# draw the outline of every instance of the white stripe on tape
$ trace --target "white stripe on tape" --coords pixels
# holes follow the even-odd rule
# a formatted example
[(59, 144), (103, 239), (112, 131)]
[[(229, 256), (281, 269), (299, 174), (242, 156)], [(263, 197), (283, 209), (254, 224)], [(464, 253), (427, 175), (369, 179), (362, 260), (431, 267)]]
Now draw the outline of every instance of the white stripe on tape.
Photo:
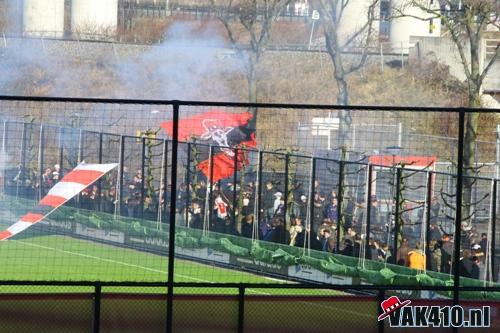
[(48, 195), (52, 195), (60, 197), (62, 197), (68, 200), (70, 199), (80, 192), (86, 188), (86, 186), (75, 182), (70, 182), (62, 181), (58, 183), (55, 186), (49, 190)]
[(23, 231), (33, 225), (33, 223), (28, 222), (18, 221), (7, 229), (7, 231), (8, 231), (14, 235), (18, 233)]
[(114, 168), (118, 165), (117, 163), (105, 164), (87, 164), (83, 163), (79, 165), (73, 170), (84, 170), (99, 171), (103, 173), (106, 173)]

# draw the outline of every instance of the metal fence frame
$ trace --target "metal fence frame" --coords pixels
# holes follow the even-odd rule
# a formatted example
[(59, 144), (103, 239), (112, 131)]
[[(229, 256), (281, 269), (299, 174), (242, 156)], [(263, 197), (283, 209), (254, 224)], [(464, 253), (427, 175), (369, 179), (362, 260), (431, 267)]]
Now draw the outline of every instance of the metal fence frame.
[[(258, 108), (317, 110), (355, 110), (380, 111), (435, 112), (449, 112), (458, 114), (458, 140), (456, 198), (456, 202), (462, 202), (464, 167), (464, 145), (465, 117), (468, 112), (479, 112), (500, 113), (499, 109), (476, 109), (458, 108), (452, 109), (433, 107), (399, 107), (320, 105), (285, 104), (202, 102), (192, 101), (134, 100), (69, 98), (36, 97), (0, 96), (0, 100), (43, 102), (91, 103), (133, 104), (154, 105), (171, 105), (173, 109), (173, 131), (171, 147), (171, 159), (172, 163), (170, 184), (172, 185), (170, 221), (175, 221), (175, 212), (178, 180), (177, 174), (179, 135), (178, 127), (180, 108), (186, 106)], [(199, 283), (186, 283), (174, 282), (175, 242), (175, 223), (169, 223), (168, 279), (166, 283), (107, 283), (82, 281), (78, 282), (63, 282), (1, 281), (0, 285), (94, 286), (94, 332), (99, 332), (101, 290), (102, 286), (134, 286), (167, 287), (167, 323), (166, 332), (173, 332), (172, 322), (173, 310), (174, 287), (205, 286)], [(459, 270), (454, 270), (454, 285), (449, 287), (436, 287), (398, 286), (389, 285), (385, 286), (308, 284), (302, 284), (298, 285), (240, 284), (225, 283), (221, 284), (206, 284), (207, 287), (239, 288), (239, 302), (238, 333), (243, 331), (243, 315), (246, 288), (308, 288), (364, 291), (362, 290), (377, 291), (379, 300), (383, 300), (385, 290), (436, 290), (453, 292), (453, 305), (459, 304), (460, 292), (471, 291), (482, 291), (487, 292), (500, 291), (499, 287), (461, 287), (459, 281), (460, 277)], [(457, 205), (455, 215), (455, 240), (461, 239), (462, 205)], [(460, 242), (456, 241), (453, 262), (457, 268), (460, 258)], [(382, 322), (379, 326), (379, 332), (383, 332), (384, 328)]]

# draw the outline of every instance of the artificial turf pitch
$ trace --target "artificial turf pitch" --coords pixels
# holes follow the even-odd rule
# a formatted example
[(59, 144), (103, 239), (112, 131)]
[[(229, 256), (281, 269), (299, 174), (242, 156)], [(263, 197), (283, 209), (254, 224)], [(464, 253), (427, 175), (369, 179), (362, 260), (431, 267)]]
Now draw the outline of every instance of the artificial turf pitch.
[[(168, 257), (150, 253), (59, 235), (26, 235), (21, 238), (0, 242), (0, 280), (45, 281), (107, 281), (130, 282), (166, 282)], [(302, 290), (266, 288), (260, 289), (248, 288), (246, 292), (247, 296), (245, 315), (247, 331), (270, 332), (308, 332), (325, 317), (351, 318), (349, 325), (354, 325), (353, 317), (364, 319), (367, 324), (357, 325), (367, 331), (375, 325), (376, 305), (374, 301), (352, 298), (349, 302), (331, 303), (336, 297), (323, 298), (317, 296), (333, 296), (341, 293), (328, 290)], [(92, 321), (94, 288), (82, 286), (0, 286), (0, 331), (25, 332), (88, 332)], [(165, 327), (166, 299), (166, 287), (102, 287), (101, 327), (104, 332), (163, 332)], [(174, 309), (174, 326), (181, 332), (235, 332), (237, 327), (238, 309), (238, 288), (194, 288), (175, 288)], [(179, 259), (175, 259), (174, 280), (180, 282), (287, 283), (287, 281), (273, 279), (246, 272)], [(316, 328), (312, 331), (331, 332), (330, 328)], [(279, 310), (280, 317), (274, 313)]]
[[(120, 247), (59, 235), (34, 235), (0, 242), (0, 266), (2, 270), (0, 274), (0, 281), (82, 281), (121, 282), (167, 282), (168, 257), (127, 248)], [(174, 282), (231, 283), (291, 283), (284, 280), (280, 280), (246, 272), (176, 258), (174, 269)], [(92, 287), (39, 286), (0, 286), (0, 292), (61, 292), (65, 291), (82, 292), (94, 291)], [(233, 294), (238, 292), (236, 288), (176, 288), (181, 292)], [(164, 292), (165, 288), (123, 287), (105, 287), (104, 291), (115, 291)], [(246, 291), (250, 294), (277, 294), (304, 293), (304, 291), (266, 288), (261, 290), (250, 289)], [(307, 290), (305, 294), (324, 294), (325, 290)]]

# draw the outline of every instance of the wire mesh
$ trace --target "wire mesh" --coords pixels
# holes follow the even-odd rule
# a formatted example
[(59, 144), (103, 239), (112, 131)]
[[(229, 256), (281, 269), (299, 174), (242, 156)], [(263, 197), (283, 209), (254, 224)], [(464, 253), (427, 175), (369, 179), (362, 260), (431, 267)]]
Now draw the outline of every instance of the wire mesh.
[[(407, 283), (419, 284), (418, 274), (428, 274), (442, 282), (453, 278), (456, 199), (457, 116), (453, 113), (435, 112), (413, 114), (405, 111), (350, 110), (352, 126), (345, 131), (344, 114), (333, 110), (181, 106), (176, 184), (172, 183), (172, 113), (169, 105), (59, 102), (4, 102), (2, 128), (3, 227), (7, 227), (30, 209), (63, 177), (82, 161), (89, 163), (120, 163), (117, 168), (88, 188), (48, 218), (11, 242), (17, 250), (6, 256), (6, 260), (16, 261), (28, 266), (35, 264), (37, 274), (31, 275), (12, 264), (7, 276), (13, 279), (74, 280), (85, 277), (97, 280), (167, 281), (170, 212), (175, 216), (175, 282), (341, 283), (345, 284), (388, 283), (409, 275)], [(485, 176), (496, 173), (496, 154), (491, 143), (478, 140), (475, 161), (477, 169), (471, 177), (470, 203), (461, 205), (471, 216), (465, 215), (462, 250), (475, 245), (466, 241), (469, 226), (477, 234), (497, 234), (492, 228), (498, 195), (493, 199), (495, 181)], [(490, 259), (490, 272), (481, 269), (479, 280), (495, 281), (496, 259)], [(413, 268), (408, 256), (415, 253), (427, 259)], [(171, 212), (170, 201), (175, 185), (176, 212)], [(488, 251), (494, 258), (498, 244)], [(27, 123), (14, 114), (26, 115)]]

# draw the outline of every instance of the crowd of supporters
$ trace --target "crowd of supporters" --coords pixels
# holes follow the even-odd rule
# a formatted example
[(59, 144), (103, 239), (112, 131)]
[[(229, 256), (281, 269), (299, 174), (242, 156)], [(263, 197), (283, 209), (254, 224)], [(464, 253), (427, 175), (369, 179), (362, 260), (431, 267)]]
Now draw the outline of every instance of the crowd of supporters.
[[(344, 193), (342, 213), (342, 223), (339, 227), (339, 206), (337, 188), (325, 186), (318, 180), (314, 182), (312, 203), (308, 201), (309, 190), (295, 183), (287, 195), (271, 181), (264, 182), (258, 198), (258, 188), (252, 181), (247, 181), (243, 188), (230, 182), (214, 184), (210, 193), (207, 181), (200, 180), (180, 184), (177, 191), (176, 224), (187, 227), (252, 238), (299, 247), (392, 263), (422, 270), (426, 269), (450, 274), (454, 272), (453, 261), (454, 242), (452, 235), (443, 232), (439, 225), (441, 207), (437, 196), (431, 202), (428, 248), (419, 240), (420, 226), (405, 215), (401, 239), (395, 252), (391, 216), (382, 212), (380, 202), (375, 195), (370, 197), (370, 234), (368, 248), (364, 242), (363, 225), (366, 221), (363, 216), (367, 210), (363, 200), (357, 200), (351, 192)], [(170, 191), (166, 191), (164, 197), (160, 195), (161, 186), (152, 191), (146, 191), (141, 168), (132, 173), (125, 167), (123, 171), (122, 197), (120, 201), (115, 177), (106, 177), (84, 190), (78, 198), (69, 203), (80, 208), (151, 220), (161, 219), (167, 223), (169, 215)], [(34, 171), (27, 170), (20, 166), (13, 172), (4, 174), (4, 193), (38, 199), (62, 178), (63, 174), (59, 165), (45, 168), (41, 177)], [(476, 228), (466, 232), (462, 242), (462, 249), (459, 269), (461, 275), (477, 279), (483, 276), (488, 243), (486, 234), (479, 235)], [(424, 218), (422, 208), (417, 217), (421, 222)], [(497, 280), (498, 272), (493, 272), (493, 279)]]

